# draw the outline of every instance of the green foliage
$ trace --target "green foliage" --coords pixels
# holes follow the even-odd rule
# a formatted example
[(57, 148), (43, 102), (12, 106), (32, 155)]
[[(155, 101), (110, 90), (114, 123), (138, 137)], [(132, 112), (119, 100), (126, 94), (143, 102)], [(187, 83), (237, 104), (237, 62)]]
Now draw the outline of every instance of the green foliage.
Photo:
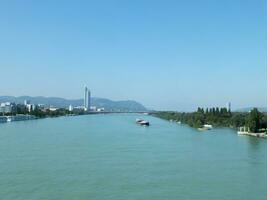
[(265, 114), (262, 119), (262, 128), (263, 128), (267, 129), (267, 115)]
[(28, 110), (25, 105), (18, 104), (15, 109), (14, 112), (5, 114), (7, 115), (11, 115), (22, 114), (26, 115), (27, 114), (32, 115), (38, 118), (52, 117), (56, 117), (61, 116), (68, 115), (72, 114), (79, 115), (85, 114), (84, 111), (75, 111), (75, 113), (63, 108), (61, 108), (55, 111), (51, 111), (48, 109), (41, 109), (38, 107), (34, 110), (30, 112)]
[(264, 126), (263, 117), (265, 116), (260, 112), (259, 112), (257, 108), (255, 108), (251, 110), (248, 116), (246, 126), (247, 124), (247, 126), (251, 132), (255, 132), (255, 133)]
[(22, 105), (16, 105), (16, 113), (19, 114), (29, 114), (27, 109), (26, 106)]
[(212, 108), (204, 110), (203, 108), (198, 108), (196, 112), (189, 113), (169, 112), (159, 112), (155, 114), (155, 116), (168, 120), (180, 121), (181, 122), (189, 125), (196, 128), (202, 127), (205, 124), (211, 124), (218, 127), (231, 127), (236, 128), (245, 126), (249, 127), (251, 132), (257, 132), (261, 129), (267, 129), (267, 115), (260, 112), (255, 108), (249, 113), (233, 113), (229, 112), (226, 108)]
[(236, 128), (245, 126), (247, 117), (248, 114), (246, 113), (234, 113), (232, 117), (231, 118), (231, 126)]

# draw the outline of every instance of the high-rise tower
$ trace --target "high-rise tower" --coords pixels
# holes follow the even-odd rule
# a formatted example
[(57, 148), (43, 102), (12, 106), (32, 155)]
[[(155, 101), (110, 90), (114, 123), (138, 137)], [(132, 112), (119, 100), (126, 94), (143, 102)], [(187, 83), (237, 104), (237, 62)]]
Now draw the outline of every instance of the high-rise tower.
[(228, 102), (227, 105), (227, 109), (230, 113), (231, 111), (231, 102)]
[(88, 91), (88, 110), (90, 110), (91, 106), (91, 93), (89, 89)]
[(88, 86), (85, 86), (84, 95), (84, 109), (85, 111), (89, 111), (90, 109), (90, 103), (91, 95), (90, 90), (86, 87)]

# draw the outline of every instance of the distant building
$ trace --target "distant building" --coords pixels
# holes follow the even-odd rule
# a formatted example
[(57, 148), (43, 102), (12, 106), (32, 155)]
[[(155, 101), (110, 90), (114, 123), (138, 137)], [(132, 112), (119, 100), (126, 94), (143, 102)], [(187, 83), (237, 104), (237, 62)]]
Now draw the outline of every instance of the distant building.
[(231, 111), (231, 102), (228, 102), (227, 105), (227, 109), (230, 113)]
[(90, 109), (92, 111), (96, 111), (97, 109), (97, 107), (95, 106), (91, 106)]
[(29, 103), (30, 105), (30, 101), (28, 100), (24, 100), (24, 104), (26, 107)]
[(91, 103), (91, 93), (89, 89), (88, 94), (88, 107), (90, 111)]
[(43, 104), (39, 104), (36, 106), (40, 109), (44, 109), (45, 107), (45, 105)]
[(90, 105), (91, 101), (90, 103), (91, 98), (91, 94), (89, 88), (88, 90), (87, 86), (85, 86), (84, 97), (84, 109), (85, 111), (89, 111), (90, 109)]
[(49, 110), (53, 112), (53, 111), (57, 111), (59, 109), (55, 107), (50, 107)]
[(6, 103), (1, 103), (0, 106), (0, 113), (6, 113), (4, 114), (8, 113), (12, 113), (14, 110), (16, 106), (15, 103), (5, 102)]
[(31, 104), (30, 101), (31, 100), (24, 100), (24, 106), (27, 108), (28, 112), (34, 111), (36, 108), (35, 104)]
[(84, 106), (78, 106), (74, 107), (74, 109), (80, 110), (84, 110)]
[(73, 106), (71, 104), (68, 109), (71, 113), (73, 110)]
[(104, 112), (106, 110), (103, 108), (97, 108), (97, 110), (95, 111), (100, 112)]
[(36, 107), (34, 104), (26, 104), (26, 109), (27, 107), (28, 112), (34, 111)]

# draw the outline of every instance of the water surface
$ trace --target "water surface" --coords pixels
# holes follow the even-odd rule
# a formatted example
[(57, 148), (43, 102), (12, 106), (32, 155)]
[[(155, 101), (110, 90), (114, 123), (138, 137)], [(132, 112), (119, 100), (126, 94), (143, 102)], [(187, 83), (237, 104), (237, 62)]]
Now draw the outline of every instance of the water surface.
[[(243, 136), (237, 136), (233, 130), (227, 129), (217, 129), (205, 132), (200, 132), (194, 129), (152, 117), (129, 114), (116, 114), (112, 115), (93, 115), (74, 117), (67, 117), (0, 124), (0, 199), (7, 200), (93, 200), (175, 200), (180, 199), (185, 200), (230, 199), (241, 200), (248, 199), (267, 200), (267, 140), (260, 139)], [(150, 121), (152, 125), (148, 127), (142, 127), (135, 124), (135, 119), (142, 117)]]

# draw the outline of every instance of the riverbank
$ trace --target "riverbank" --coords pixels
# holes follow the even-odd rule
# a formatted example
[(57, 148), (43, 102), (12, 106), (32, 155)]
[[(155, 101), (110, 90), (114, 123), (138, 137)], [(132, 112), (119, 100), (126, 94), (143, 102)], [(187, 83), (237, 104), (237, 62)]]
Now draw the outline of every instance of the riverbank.
[(262, 138), (267, 139), (267, 134), (265, 133), (258, 133), (244, 132), (238, 131), (238, 133), (237, 131), (238, 135), (242, 135), (254, 137)]
[(58, 115), (54, 116), (53, 114), (53, 116), (51, 115), (39, 117), (34, 115), (28, 115), (20, 114), (9, 116), (0, 116), (0, 123), (5, 123), (19, 121), (37, 120), (39, 119), (54, 118), (62, 117), (75, 116), (85, 115), (92, 114), (96, 114), (94, 113), (87, 113), (85, 114), (74, 114)]
[(69, 114), (49, 115), (40, 115), (22, 114), (12, 115), (4, 116), (0, 116), (0, 123), (4, 123), (16, 121), (22, 121), (33, 120), (51, 118), (65, 117), (74, 116), (91, 115), (108, 114), (127, 114), (127, 113), (131, 114), (135, 113), (136, 114), (146, 114), (148, 113), (140, 112), (85, 112), (81, 113)]
[[(186, 124), (190, 126), (199, 130), (204, 130), (208, 128), (204, 126), (213, 127), (226, 128), (230, 128), (236, 130), (239, 135), (244, 135), (261, 138), (267, 139), (266, 126), (267, 128), (267, 118), (266, 114), (258, 112), (257, 109), (253, 109), (253, 111), (249, 113), (235, 113), (228, 111), (224, 109), (207, 109), (207, 111), (203, 111), (205, 110), (200, 108), (195, 112), (190, 113), (168, 112), (158, 112), (153, 114), (153, 116), (173, 122), (181, 123)], [(249, 130), (249, 132), (242, 132), (238, 132), (241, 126), (246, 128), (243, 130)]]
[(0, 119), (0, 123), (3, 123), (15, 121), (21, 121), (32, 120), (37, 119), (37, 117), (32, 115), (28, 115), (18, 114), (19, 115), (9, 116), (1, 116)]

